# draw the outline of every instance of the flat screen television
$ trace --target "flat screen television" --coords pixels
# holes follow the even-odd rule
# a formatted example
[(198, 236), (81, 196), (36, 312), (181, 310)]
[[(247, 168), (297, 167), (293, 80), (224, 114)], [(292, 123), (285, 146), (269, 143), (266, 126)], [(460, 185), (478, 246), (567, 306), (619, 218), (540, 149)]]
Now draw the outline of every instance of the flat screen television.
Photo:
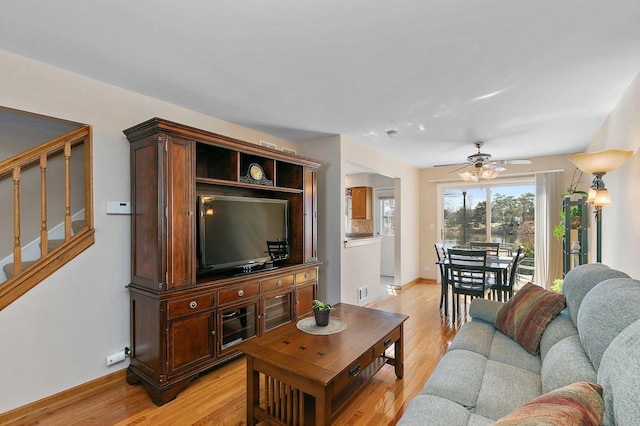
[[(211, 271), (231, 269), (236, 267), (245, 269), (262, 264), (270, 259), (267, 248), (267, 241), (275, 241), (279, 239), (288, 239), (288, 200), (251, 197), (215, 195), (199, 195), (199, 228), (198, 237), (199, 265), (200, 271)], [(280, 258), (288, 259), (288, 253)]]

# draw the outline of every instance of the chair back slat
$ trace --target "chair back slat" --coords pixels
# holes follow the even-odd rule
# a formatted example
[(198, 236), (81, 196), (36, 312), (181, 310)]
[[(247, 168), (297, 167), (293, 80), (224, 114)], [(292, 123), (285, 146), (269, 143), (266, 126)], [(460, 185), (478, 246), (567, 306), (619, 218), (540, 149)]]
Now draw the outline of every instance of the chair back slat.
[(498, 256), (500, 247), (500, 243), (489, 242), (471, 241), (469, 244), (472, 250), (484, 249), (490, 255)]

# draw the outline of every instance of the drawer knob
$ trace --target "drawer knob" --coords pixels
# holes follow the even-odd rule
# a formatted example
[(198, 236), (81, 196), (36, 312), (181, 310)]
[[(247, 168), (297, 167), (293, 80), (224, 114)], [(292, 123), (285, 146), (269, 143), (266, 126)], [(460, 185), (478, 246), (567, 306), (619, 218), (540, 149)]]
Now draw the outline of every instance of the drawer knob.
[(349, 375), (350, 377), (354, 377), (358, 375), (360, 371), (361, 367), (360, 362), (349, 371)]
[(193, 309), (197, 308), (197, 304), (198, 305), (196, 301), (191, 301), (189, 304), (189, 308)]
[(277, 286), (281, 286), (283, 284), (281, 280), (278, 280), (277, 282)]
[(240, 297), (244, 296), (244, 292), (241, 288), (240, 291), (239, 289), (237, 293)]
[(307, 278), (309, 278), (309, 273), (307, 273), (309, 272), (305, 273), (304, 277)]

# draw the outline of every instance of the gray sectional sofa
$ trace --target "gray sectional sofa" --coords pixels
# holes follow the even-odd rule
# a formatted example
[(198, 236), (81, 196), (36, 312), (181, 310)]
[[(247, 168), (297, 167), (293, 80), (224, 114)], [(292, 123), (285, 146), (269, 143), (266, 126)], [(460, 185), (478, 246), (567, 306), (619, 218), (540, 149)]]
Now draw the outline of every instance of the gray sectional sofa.
[(602, 264), (588, 264), (573, 269), (565, 277), (563, 288), (567, 307), (547, 325), (541, 337), (539, 355), (533, 355), (493, 326), (494, 316), (501, 304), (490, 300), (474, 299), (470, 307), (471, 321), (462, 326), (445, 354), (424, 386), (421, 393), (410, 402), (398, 425), (490, 425), (528, 401), (548, 392), (575, 382), (599, 383), (603, 388), (604, 411), (603, 425), (640, 425), (640, 282)]

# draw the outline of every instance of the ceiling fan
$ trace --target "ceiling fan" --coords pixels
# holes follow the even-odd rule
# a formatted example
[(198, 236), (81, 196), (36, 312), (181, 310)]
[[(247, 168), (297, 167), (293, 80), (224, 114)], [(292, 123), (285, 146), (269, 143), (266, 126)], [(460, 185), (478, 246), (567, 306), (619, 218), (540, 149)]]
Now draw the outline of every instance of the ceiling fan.
[[(490, 161), (491, 155), (480, 151), (481, 147), (485, 144), (481, 141), (473, 143), (479, 151), (467, 157), (467, 162), (455, 164), (437, 165), (434, 167), (443, 167), (447, 166), (460, 165), (465, 164), (461, 168), (451, 171), (450, 173), (457, 172), (462, 180), (467, 181), (473, 181), (477, 182), (483, 179), (488, 180), (496, 178), (500, 172), (506, 171), (506, 168), (499, 166), (509, 164), (531, 164), (531, 160), (525, 159), (499, 160)], [(461, 172), (459, 171), (464, 169), (468, 170)]]

